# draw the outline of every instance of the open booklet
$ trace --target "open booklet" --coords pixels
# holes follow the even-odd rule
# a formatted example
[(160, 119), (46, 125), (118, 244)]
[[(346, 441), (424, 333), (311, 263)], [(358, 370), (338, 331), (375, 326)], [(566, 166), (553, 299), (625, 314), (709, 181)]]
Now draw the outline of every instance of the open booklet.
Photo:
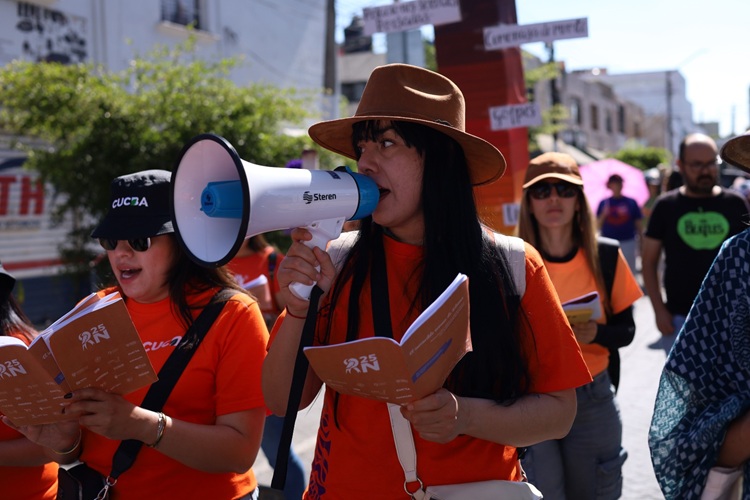
[(0, 338), (0, 411), (18, 425), (34, 425), (65, 420), (66, 416), (61, 413), (65, 394), (80, 388), (93, 387), (119, 394), (125, 394), (155, 382), (157, 377), (121, 297), (117, 291), (102, 297), (92, 294), (40, 333), (28, 347), (18, 338), (6, 336)]
[(468, 277), (459, 273), (454, 280), (438, 298), (420, 314), (406, 332), (400, 342), (384, 337), (371, 337), (335, 345), (306, 347), (304, 351), (314, 371), (326, 385), (343, 394), (359, 396), (399, 404), (403, 404), (427, 396), (442, 387), (448, 375), (461, 358), (472, 349), (469, 324), (469, 304)]
[(590, 320), (598, 320), (601, 316), (601, 308), (598, 291), (594, 291), (562, 303), (563, 309), (571, 324), (584, 323)]

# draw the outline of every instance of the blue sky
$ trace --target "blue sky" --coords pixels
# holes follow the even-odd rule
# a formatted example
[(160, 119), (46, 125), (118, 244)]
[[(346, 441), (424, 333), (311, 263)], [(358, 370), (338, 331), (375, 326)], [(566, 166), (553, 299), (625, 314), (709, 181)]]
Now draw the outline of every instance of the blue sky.
[[(515, 0), (519, 25), (584, 17), (588, 18), (589, 38), (555, 41), (555, 58), (564, 61), (568, 70), (585, 69), (597, 67), (605, 68), (611, 73), (679, 70), (686, 81), (688, 98), (693, 104), (694, 121), (720, 121), (720, 134), (741, 133), (750, 126), (750, 51), (747, 32), (750, 21), (750, 1), (746, 0), (631, 0), (627, 1), (587, 0)], [(354, 14), (361, 14), (363, 7), (391, 4), (393, 0), (336, 0), (338, 39), (343, 39), (342, 31)], [(529, 44), (522, 47), (545, 60), (548, 54), (542, 44)], [(376, 50), (384, 50), (384, 41), (375, 36)], [(430, 26), (422, 29), (428, 37), (433, 34)]]

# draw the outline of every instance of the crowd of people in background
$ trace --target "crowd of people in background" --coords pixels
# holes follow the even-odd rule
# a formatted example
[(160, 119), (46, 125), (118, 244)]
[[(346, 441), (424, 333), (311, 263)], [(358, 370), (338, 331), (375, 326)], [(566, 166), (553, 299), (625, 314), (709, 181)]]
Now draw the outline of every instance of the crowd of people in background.
[[(308, 406), (323, 388), (323, 407), (310, 476), (292, 448), (287, 465), (285, 499), (398, 498), (431, 486), (492, 480), (532, 483), (549, 499), (618, 499), (622, 493), (624, 450), (617, 390), (621, 375), (618, 351), (636, 336), (633, 305), (646, 292), (667, 354), (648, 439), (655, 473), (666, 499), (713, 498), (750, 498), (750, 482), (750, 232), (750, 135), (735, 137), (720, 151), (712, 137), (689, 133), (678, 146), (674, 169), (660, 165), (643, 172), (650, 196), (643, 205), (623, 194), (624, 179), (615, 173), (606, 180), (611, 196), (590, 207), (577, 162), (565, 153), (546, 153), (531, 159), (525, 171), (517, 238), (495, 233), (480, 221), (471, 189), (497, 180), (507, 167), (500, 150), (465, 130), (465, 105), (459, 87), (441, 74), (409, 65), (391, 64), (374, 69), (354, 117), (316, 123), (308, 132), (317, 145), (356, 160), (359, 172), (376, 181), (381, 197), (373, 214), (346, 228), (356, 236), (334, 242), (343, 257), (335, 261), (323, 250), (304, 245), (312, 236), (305, 228), (290, 228), (290, 246), (282, 250), (260, 235), (251, 236), (227, 266), (206, 269), (194, 263), (178, 244), (169, 210), (171, 172), (153, 169), (117, 177), (111, 184), (112, 200), (135, 197), (149, 200), (141, 205), (113, 205), (92, 233), (109, 261), (115, 280), (97, 293), (120, 292), (142, 340), (170, 346), (147, 353), (157, 373), (180, 348), (196, 352), (162, 407), (145, 404), (155, 385), (123, 396), (88, 387), (65, 396), (69, 421), (20, 427), (4, 416), (0, 425), (0, 496), (21, 499), (56, 499), (60, 466), (79, 462), (102, 478), (112, 475), (118, 452), (127, 441), (139, 442), (134, 463), (110, 486), (112, 498), (157, 497), (259, 499), (260, 489), (252, 468), (260, 449), (274, 467), (299, 344), (307, 316), (313, 316), (314, 345), (329, 345), (377, 335), (400, 340), (409, 324), (461, 272), (469, 277), (472, 350), (461, 360), (439, 391), (392, 411), (380, 401), (339, 394), (310, 371), (305, 375), (300, 408)], [(0, 265), (0, 335), (29, 344), (38, 334), (12, 293), (16, 279)], [(411, 477), (393, 447), (394, 418), (409, 422), (419, 460)], [(568, 317), (562, 303), (594, 292), (598, 294), (591, 317)], [(315, 307), (289, 290), (292, 283), (317, 283), (321, 304)], [(719, 167), (722, 160), (743, 172), (727, 187), (722, 186)], [(218, 317), (200, 333), (194, 327), (203, 311), (218, 307)], [(315, 168), (315, 151), (310, 149), (288, 168)], [(513, 244), (522, 256), (522, 279), (513, 274)]]

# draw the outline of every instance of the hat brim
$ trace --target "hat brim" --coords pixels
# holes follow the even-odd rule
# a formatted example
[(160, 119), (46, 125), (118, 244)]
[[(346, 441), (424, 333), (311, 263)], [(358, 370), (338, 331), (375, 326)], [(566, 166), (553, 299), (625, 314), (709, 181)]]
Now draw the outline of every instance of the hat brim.
[(730, 139), (722, 148), (720, 154), (721, 158), (728, 163), (747, 172), (750, 172), (750, 134), (745, 134)]
[(174, 232), (173, 225), (170, 216), (160, 217), (146, 218), (142, 216), (126, 217), (115, 217), (109, 214), (102, 221), (94, 230), (91, 234), (91, 238), (104, 238), (122, 240), (151, 237)]
[(578, 186), (583, 186), (583, 180), (569, 175), (558, 173), (550, 172), (552, 173), (548, 173), (542, 174), (530, 180), (522, 185), (522, 188), (525, 189), (540, 181), (551, 178), (559, 179)]
[(493, 145), (481, 138), (441, 123), (409, 117), (398, 117), (390, 115), (361, 115), (352, 117), (320, 122), (311, 126), (308, 131), (309, 135), (316, 143), (325, 148), (348, 158), (356, 160), (356, 155), (351, 142), (352, 132), (352, 126), (358, 122), (375, 120), (396, 121), (418, 123), (436, 130), (456, 140), (463, 149), (466, 158), (472, 184), (476, 186), (492, 183), (498, 179), (504, 174), (506, 167), (506, 162), (501, 152)]

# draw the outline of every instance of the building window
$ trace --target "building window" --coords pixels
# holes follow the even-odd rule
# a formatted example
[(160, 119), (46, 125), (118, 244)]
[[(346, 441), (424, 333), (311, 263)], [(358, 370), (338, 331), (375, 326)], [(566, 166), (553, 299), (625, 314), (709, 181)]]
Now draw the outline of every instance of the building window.
[(362, 82), (357, 82), (341, 83), (341, 92), (343, 96), (347, 98), (350, 103), (356, 103), (360, 101), (367, 81), (360, 81)]
[(613, 131), (613, 123), (612, 114), (611, 110), (606, 110), (605, 115), (605, 126), (606, 132), (611, 134)]
[(196, 29), (204, 29), (203, 23), (201, 18), (200, 5), (200, 0), (161, 0), (162, 20), (185, 26), (192, 26)]
[(626, 129), (626, 113), (624, 105), (618, 105), (618, 132), (625, 135)]
[(597, 131), (595, 130), (599, 130), (599, 118), (598, 107), (594, 104), (593, 103), (590, 107), (591, 123), (591, 129)]
[(581, 111), (581, 102), (579, 98), (575, 97), (571, 99), (570, 109), (571, 123), (580, 126), (582, 125), (583, 119)]

